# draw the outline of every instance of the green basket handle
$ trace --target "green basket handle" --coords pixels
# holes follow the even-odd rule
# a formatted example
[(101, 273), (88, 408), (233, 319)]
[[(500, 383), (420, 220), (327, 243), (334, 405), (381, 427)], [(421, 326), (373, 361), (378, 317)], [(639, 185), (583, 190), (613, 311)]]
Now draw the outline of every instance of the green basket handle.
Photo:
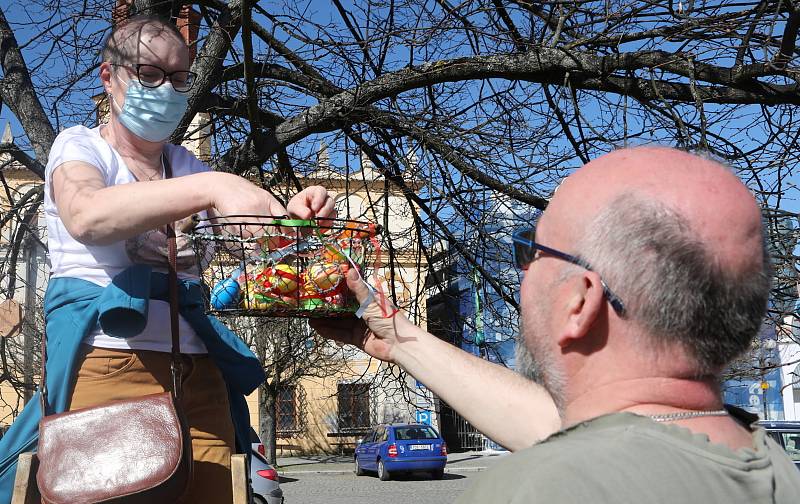
[(274, 219), (271, 224), (276, 226), (297, 227), (317, 227), (316, 221), (312, 219), (283, 219)]

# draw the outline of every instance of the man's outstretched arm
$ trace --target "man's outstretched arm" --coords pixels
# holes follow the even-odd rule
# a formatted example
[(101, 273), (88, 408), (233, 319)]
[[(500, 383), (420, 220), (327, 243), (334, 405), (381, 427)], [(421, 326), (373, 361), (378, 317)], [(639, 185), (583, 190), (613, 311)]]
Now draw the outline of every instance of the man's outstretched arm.
[[(521, 449), (532, 445), (560, 428), (560, 419), (551, 397), (543, 388), (513, 371), (470, 354), (434, 336), (411, 323), (406, 317), (399, 313), (387, 318), (375, 300), (367, 308), (361, 319), (341, 320), (320, 319), (312, 321), (312, 325), (322, 336), (357, 346), (376, 358), (399, 365), (458, 412), (480, 431), (496, 442), (512, 451)], [(347, 279), (348, 285), (361, 302), (368, 298), (369, 291), (356, 272), (351, 270)]]

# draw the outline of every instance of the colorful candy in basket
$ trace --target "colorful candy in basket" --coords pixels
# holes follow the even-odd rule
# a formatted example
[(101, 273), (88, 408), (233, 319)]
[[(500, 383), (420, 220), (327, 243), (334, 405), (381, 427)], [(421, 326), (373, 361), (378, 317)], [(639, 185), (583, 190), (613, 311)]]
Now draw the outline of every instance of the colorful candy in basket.
[(349, 223), (339, 228), (304, 230), (303, 234), (298, 232), (294, 239), (284, 235), (278, 238), (266, 234), (260, 241), (260, 255), (244, 262), (227, 277), (217, 282), (211, 292), (210, 303), (213, 310), (234, 310), (263, 311), (265, 315), (290, 312), (311, 316), (333, 312), (354, 312), (359, 306), (347, 288), (345, 278), (350, 268), (363, 269), (367, 247), (377, 246), (376, 226), (364, 224)]

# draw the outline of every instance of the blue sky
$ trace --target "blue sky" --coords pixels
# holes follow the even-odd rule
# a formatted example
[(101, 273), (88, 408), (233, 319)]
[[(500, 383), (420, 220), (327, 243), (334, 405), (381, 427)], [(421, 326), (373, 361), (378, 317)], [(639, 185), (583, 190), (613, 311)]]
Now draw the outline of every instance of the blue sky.
[[(19, 44), (26, 44), (30, 39), (38, 34), (36, 25), (22, 27), (16, 24), (45, 19), (49, 14), (36, 11), (36, 7), (30, 5), (23, 7), (16, 3), (4, 8), (4, 12), (14, 28)], [(800, 191), (796, 188), (800, 183), (800, 176), (794, 172), (793, 167), (788, 167), (792, 173), (784, 178), (784, 184), (792, 184), (796, 189), (787, 191), (780, 204), (782, 209), (794, 213), (800, 212)], [(70, 60), (48, 60), (46, 67), (41, 69), (38, 78), (54, 76), (67, 71), (74, 66)], [(17, 137), (22, 145), (25, 143), (20, 125), (7, 106), (0, 109), (0, 125), (5, 125), (6, 121), (10, 122), (13, 134)], [(321, 21), (338, 18), (338, 14), (332, 12), (329, 3), (310, 3), (317, 10), (312, 16)], [(80, 91), (87, 103), (91, 95), (100, 91), (100, 87), (93, 77), (85, 80), (86, 88)], [(105, 21), (99, 21), (87, 23), (75, 28), (86, 33), (93, 32), (106, 26)], [(324, 138), (329, 138), (329, 143), (335, 142), (335, 134), (313, 136), (305, 142), (306, 148), (312, 148)], [(91, 115), (85, 113), (65, 120), (59, 126), (64, 127), (72, 125), (75, 117), (84, 119), (80, 122), (91, 123)], [(344, 161), (336, 144), (329, 151), (334, 164), (343, 165)], [(600, 116), (605, 112), (590, 104), (584, 112), (590, 116)], [(26, 46), (24, 53), (29, 64), (33, 63), (36, 57)], [(391, 55), (398, 61), (405, 57), (403, 48), (399, 48)], [(746, 149), (747, 134), (742, 137), (742, 147)], [(756, 131), (748, 133), (759, 136), (764, 133)], [(70, 19), (66, 17), (62, 21), (69, 24)], [(60, 110), (52, 110), (53, 114), (60, 113)], [(357, 163), (357, 160), (351, 159), (350, 164)], [(734, 117), (733, 122), (738, 121)]]

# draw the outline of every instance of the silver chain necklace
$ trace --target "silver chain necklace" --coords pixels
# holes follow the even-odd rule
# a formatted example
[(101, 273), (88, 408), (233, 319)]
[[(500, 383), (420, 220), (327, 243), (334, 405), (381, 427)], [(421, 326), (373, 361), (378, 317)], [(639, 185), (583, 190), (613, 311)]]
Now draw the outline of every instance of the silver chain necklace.
[(644, 415), (656, 422), (665, 422), (699, 417), (714, 416), (727, 416), (728, 414), (727, 410), (723, 409), (719, 410), (688, 411), (653, 415)]
[[(143, 178), (138, 177), (136, 173), (129, 167), (129, 171), (137, 181), (141, 181), (146, 178), (146, 181), (152, 181), (156, 180), (160, 178), (165, 178), (164, 174), (165, 174), (164, 160), (163, 153), (160, 158), (161, 164), (161, 172), (156, 172), (152, 175), (148, 176), (146, 174)], [(136, 170), (137, 171), (141, 170), (137, 165)]]

